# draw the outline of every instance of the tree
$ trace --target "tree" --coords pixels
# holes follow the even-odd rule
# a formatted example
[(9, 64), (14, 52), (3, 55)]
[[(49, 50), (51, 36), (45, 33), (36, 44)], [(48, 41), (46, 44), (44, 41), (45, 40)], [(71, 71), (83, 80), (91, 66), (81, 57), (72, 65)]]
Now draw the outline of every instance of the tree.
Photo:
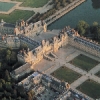
[(12, 56), (8, 55), (6, 57), (7, 62), (10, 62), (10, 57)]
[(62, 6), (65, 6), (66, 4), (66, 0), (62, 0)]
[(73, 0), (68, 0), (69, 3), (72, 3)]
[(4, 98), (1, 99), (3, 100), (7, 100), (5, 96)]
[(6, 81), (10, 81), (11, 80), (8, 70), (6, 70), (5, 73), (5, 79)]
[(5, 96), (8, 97), (6, 98), (11, 97), (11, 93), (6, 91), (5, 92)]
[(12, 97), (14, 98), (17, 98), (17, 92), (15, 88), (13, 91)]
[(89, 26), (86, 22), (82, 20), (81, 22), (80, 20), (76, 28), (80, 35), (85, 35), (85, 34), (88, 30)]
[(98, 39), (100, 39), (100, 25), (97, 26), (97, 31)]
[(9, 100), (12, 100), (11, 96), (10, 98), (9, 96)]
[(22, 98), (20, 96), (16, 99), (18, 100), (22, 100)]
[(0, 61), (0, 69), (2, 65), (2, 64)]
[(18, 55), (16, 53), (12, 51), (10, 58), (11, 64), (12, 64), (16, 63), (17, 59), (16, 55)]
[(54, 3), (56, 3), (60, 0), (54, 0)]
[(6, 55), (11, 55), (11, 51), (9, 49), (6, 51)]
[(0, 82), (4, 85), (5, 84), (5, 80), (4, 79), (0, 79)]
[(0, 53), (3, 58), (6, 54), (6, 49), (1, 49), (0, 52)]
[(12, 91), (12, 87), (10, 82), (6, 82), (5, 86), (7, 91), (11, 92)]
[(56, 5), (56, 9), (60, 9), (59, 8), (61, 4), (59, 1)]
[(100, 25), (97, 23), (99, 22), (93, 22), (93, 27), (96, 26)]
[(94, 34), (95, 39), (99, 39), (100, 37), (100, 25), (96, 22), (94, 22), (92, 26), (90, 28), (91, 33)]
[(96, 23), (95, 21), (91, 27), (90, 25), (90, 30), (91, 34), (95, 35), (92, 37), (96, 39), (98, 38), (98, 36), (97, 29), (98, 25), (97, 21)]
[(8, 49), (6, 52), (6, 60), (9, 64), (11, 56), (11, 51)]
[(4, 90), (3, 89), (1, 81), (0, 84), (0, 91)]

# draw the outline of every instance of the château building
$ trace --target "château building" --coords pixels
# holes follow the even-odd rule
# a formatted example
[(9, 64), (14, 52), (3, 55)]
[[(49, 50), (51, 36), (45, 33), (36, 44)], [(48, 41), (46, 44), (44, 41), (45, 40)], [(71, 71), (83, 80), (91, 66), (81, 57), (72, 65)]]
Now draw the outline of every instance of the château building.
[[(78, 33), (78, 32), (68, 26), (69, 27), (66, 27), (60, 31), (61, 30), (53, 30), (51, 31), (47, 30), (47, 26), (45, 22), (43, 22), (39, 21), (33, 24), (34, 23), (28, 24), (30, 25), (25, 25), (25, 22), (22, 21), (23, 24), (19, 27), (21, 28), (22, 28), (23, 32), (21, 34), (21, 30), (17, 35), (17, 29), (15, 29), (15, 33), (16, 33), (15, 37), (16, 37), (16, 35), (20, 41), (20, 45), (27, 44), (29, 48), (26, 50), (20, 50), (17, 56), (19, 62), (21, 62), (27, 65), (24, 65), (15, 70), (13, 75), (15, 78), (19, 78), (17, 77), (22, 75), (20, 74), (25, 74), (25, 72), (29, 71), (34, 68), (34, 65), (40, 62), (43, 58), (52, 61), (54, 60), (47, 54), (51, 54), (51, 55), (56, 58), (55, 52), (56, 52), (61, 48), (64, 46), (69, 45), (74, 46), (74, 47), (82, 50), (91, 54), (95, 56), (100, 57), (100, 45), (96, 42), (89, 39), (84, 38), (86, 37), (81, 37)], [(25, 69), (25, 71), (22, 70)], [(14, 73), (18, 73), (16, 74), (14, 74)], [(29, 31), (24, 31), (27, 30)], [(19, 26), (19, 24), (17, 25)], [(26, 66), (28, 67), (25, 67)]]
[(27, 37), (26, 38), (27, 40), (28, 36), (32, 34), (34, 37), (34, 34), (36, 34), (44, 30), (46, 33), (46, 23), (42, 22), (44, 21), (39, 21), (35, 23), (31, 23), (29, 24), (23, 20), (19, 20), (15, 23), (17, 24), (6, 23), (2, 18), (0, 25), (0, 45), (3, 49), (4, 48), (10, 47), (15, 49), (19, 48), (21, 44), (25, 44), (30, 45), (30, 47), (34, 46), (32, 44), (32, 40), (31, 43), (26, 41), (27, 42), (23, 41), (26, 39), (23, 39), (23, 37), (19, 35), (23, 35)]
[[(55, 52), (56, 52), (61, 48), (67, 45), (70, 45), (74, 47), (89, 53), (95, 56), (100, 57), (100, 45), (96, 42), (91, 40), (84, 37), (81, 37), (78, 33), (78, 32), (68, 26), (61, 30), (53, 30), (51, 31), (47, 30), (47, 26), (45, 22), (43, 21), (39, 21), (35, 23), (32, 23), (28, 24), (22, 20), (18, 22), (17, 22), (13, 31), (13, 33), (14, 34), (10, 35), (7, 33), (3, 34), (5, 33), (1, 32), (0, 39), (1, 39), (0, 44), (1, 47), (3, 47), (4, 43), (6, 44), (5, 47), (19, 48), (21, 45), (25, 44), (29, 47), (28, 48), (27, 50), (23, 49), (19, 51), (17, 55), (18, 61), (22, 63), (23, 65), (16, 69), (10, 73), (12, 77), (16, 79), (16, 80), (20, 77), (26, 74), (31, 72), (32, 69), (34, 69), (34, 65), (38, 63), (43, 59), (47, 59), (51, 61), (53, 61), (52, 57), (48, 56), (49, 54), (56, 58)], [(59, 86), (61, 85), (64, 85), (63, 82), (57, 85), (55, 80), (54, 79), (51, 83), (51, 80), (47, 80), (46, 77), (42, 77), (42, 80), (41, 80), (44, 85), (45, 83), (45, 86), (50, 86), (54, 89), (60, 92), (62, 92), (63, 88)], [(37, 83), (41, 81), (36, 79), (38, 79), (38, 77), (35, 77), (34, 83)], [(30, 88), (30, 86), (26, 88)], [(59, 97), (62, 98), (62, 97), (63, 96)], [(39, 76), (40, 77), (41, 79), (41, 76)], [(59, 100), (58, 98), (57, 100)], [(85, 100), (87, 100), (86, 98)], [(37, 91), (36, 92), (37, 94)]]

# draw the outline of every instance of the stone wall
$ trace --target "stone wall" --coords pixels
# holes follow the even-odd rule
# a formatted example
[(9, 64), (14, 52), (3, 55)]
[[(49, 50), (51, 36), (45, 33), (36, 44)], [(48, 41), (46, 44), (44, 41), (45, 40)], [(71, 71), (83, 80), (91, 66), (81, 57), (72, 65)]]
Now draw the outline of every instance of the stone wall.
[(53, 37), (52, 41), (47, 40), (46, 42), (46, 40), (42, 40), (41, 43), (41, 45), (32, 50), (28, 52), (27, 56), (25, 55), (21, 56), (23, 55), (18, 55), (18, 59), (21, 61), (24, 61), (32, 64), (33, 65), (37, 63), (44, 58), (44, 54), (45, 55), (49, 52), (57, 52), (59, 48), (68, 44), (68, 37), (66, 33), (67, 32), (63, 33), (60, 33), (59, 36), (57, 36)]
[[(43, 40), (41, 41), (41, 45), (40, 45), (34, 49), (28, 52), (27, 55), (25, 55), (21, 56), (23, 55), (20, 56), (19, 54), (18, 59), (21, 61), (27, 62), (33, 65), (31, 66), (34, 67), (34, 65), (40, 61), (47, 56), (45, 55), (51, 52), (56, 52), (60, 49), (59, 48), (64, 46), (68, 44), (74, 47), (89, 53), (95, 56), (100, 57), (100, 50), (99, 50), (100, 48), (97, 49), (97, 48), (93, 48), (91, 45), (92, 45), (95, 47), (96, 47), (96, 44), (98, 48), (99, 47), (99, 44), (93, 43), (95, 42), (91, 42), (91, 40), (85, 39), (82, 37), (80, 37), (78, 33), (74, 30), (69, 28), (69, 30), (65, 31), (63, 30), (62, 32), (58, 33), (58, 35), (53, 37), (51, 40)], [(84, 41), (83, 43), (75, 40), (76, 39), (82, 39)], [(90, 42), (90, 45), (87, 45), (88, 44), (89, 44)], [(86, 43), (84, 42), (88, 43), (86, 44), (84, 44)], [(68, 31), (69, 33), (66, 32)]]
[[(97, 51), (94, 47), (94, 49), (83, 44), (77, 43), (79, 42), (74, 41), (74, 38), (69, 37), (68, 40), (68, 44), (74, 47), (86, 52), (98, 57), (100, 57), (100, 51)], [(96, 45), (96, 44), (95, 43), (95, 45)]]

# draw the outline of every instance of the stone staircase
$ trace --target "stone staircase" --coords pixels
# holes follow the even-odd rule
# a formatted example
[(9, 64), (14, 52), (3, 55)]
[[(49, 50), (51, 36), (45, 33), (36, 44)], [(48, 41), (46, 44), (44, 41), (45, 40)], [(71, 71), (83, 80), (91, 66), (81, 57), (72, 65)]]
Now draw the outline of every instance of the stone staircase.
[(44, 58), (50, 61), (54, 61), (52, 60), (54, 59), (49, 56), (45, 54), (44, 53)]

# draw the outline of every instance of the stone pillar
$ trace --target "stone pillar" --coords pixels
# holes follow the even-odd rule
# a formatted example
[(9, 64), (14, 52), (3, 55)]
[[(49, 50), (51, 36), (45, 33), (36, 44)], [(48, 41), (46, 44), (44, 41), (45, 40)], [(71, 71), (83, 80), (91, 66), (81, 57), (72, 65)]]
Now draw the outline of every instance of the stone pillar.
[(45, 22), (44, 27), (44, 32), (47, 32), (47, 24)]

